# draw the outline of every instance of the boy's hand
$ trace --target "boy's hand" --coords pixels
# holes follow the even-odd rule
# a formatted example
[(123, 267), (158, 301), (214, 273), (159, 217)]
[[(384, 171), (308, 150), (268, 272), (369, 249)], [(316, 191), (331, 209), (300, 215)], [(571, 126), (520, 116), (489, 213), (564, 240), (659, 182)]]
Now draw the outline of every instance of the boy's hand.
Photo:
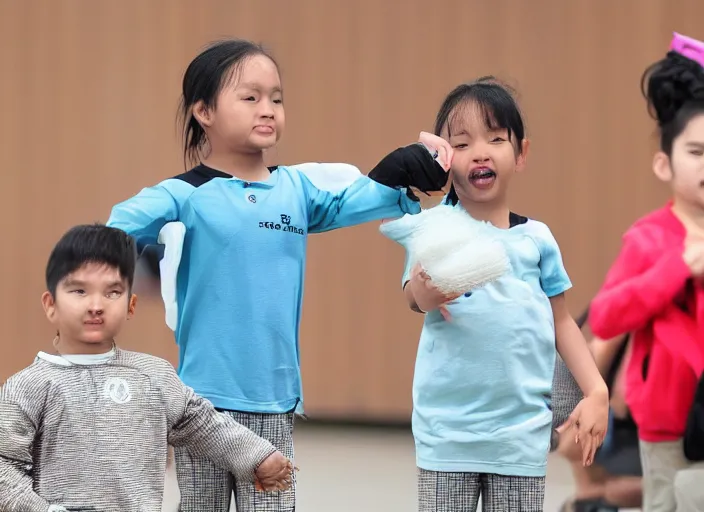
[(291, 461), (278, 451), (276, 451), (264, 460), (255, 471), (256, 478), (255, 483), (256, 490), (267, 491), (287, 490), (291, 485), (293, 468)]
[(582, 399), (564, 424), (557, 429), (558, 433), (562, 433), (573, 426), (575, 433), (575, 443), (580, 443), (582, 450), (583, 466), (590, 466), (593, 462), (596, 451), (603, 443), (608, 427), (609, 404), (608, 393), (599, 392)]
[(439, 309), (444, 318), (449, 321), (451, 317), (446, 307), (462, 294), (452, 295), (446, 295), (439, 291), (434, 285), (432, 281), (419, 264), (416, 264), (411, 273), (411, 279), (407, 286), (412, 286), (411, 289), (418, 308), (425, 312), (431, 311)]

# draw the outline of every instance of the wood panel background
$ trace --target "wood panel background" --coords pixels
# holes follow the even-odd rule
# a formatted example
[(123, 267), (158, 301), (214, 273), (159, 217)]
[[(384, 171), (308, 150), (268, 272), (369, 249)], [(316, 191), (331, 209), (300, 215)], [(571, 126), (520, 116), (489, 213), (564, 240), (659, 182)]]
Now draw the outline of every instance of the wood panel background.
[[(0, 156), (3, 178), (0, 321), (0, 378), (5, 378), (31, 361), (36, 351), (48, 347), (52, 335), (40, 307), (45, 262), (56, 239), (73, 224), (107, 219), (111, 205), (147, 186), (183, 170), (175, 120), (182, 73), (190, 60), (208, 40), (235, 35), (264, 42), (279, 60), (286, 90), (287, 130), (270, 162), (346, 161), (368, 170), (385, 152), (414, 140), (421, 129), (432, 129), (434, 115), (446, 93), (458, 83), (493, 73), (517, 88), (533, 144), (528, 170), (514, 182), (515, 210), (548, 222), (560, 243), (575, 286), (568, 299), (576, 314), (598, 287), (618, 247), (620, 234), (636, 217), (661, 204), (668, 194), (653, 178), (649, 165), (656, 144), (655, 125), (648, 117), (639, 90), (640, 75), (648, 63), (664, 55), (673, 29), (703, 39), (704, 3), (698, 0), (491, 0), (439, 0), (433, 3), (417, 0), (244, 0), (0, 0)], [(411, 381), (421, 318), (406, 310), (399, 288), (403, 251), (377, 233), (376, 224), (311, 237), (301, 342), (306, 401), (310, 416), (386, 420), (407, 419), (410, 411)], [(176, 361), (176, 349), (158, 301), (144, 301), (120, 343)]]

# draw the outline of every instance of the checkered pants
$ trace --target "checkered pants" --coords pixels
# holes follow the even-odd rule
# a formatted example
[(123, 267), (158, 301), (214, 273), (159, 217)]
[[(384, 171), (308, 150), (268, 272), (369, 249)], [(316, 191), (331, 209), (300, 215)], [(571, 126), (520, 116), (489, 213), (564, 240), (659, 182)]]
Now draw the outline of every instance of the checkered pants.
[(545, 488), (545, 477), (529, 477), (507, 476), (492, 474), (436, 472), (419, 469), (418, 484), (419, 512), (476, 512), (480, 495), (482, 500), (482, 512), (542, 512)]
[[(253, 483), (236, 481), (232, 475), (216, 466), (207, 459), (193, 458), (186, 449), (175, 448), (175, 457), (177, 478), (181, 496), (180, 512), (230, 512), (231, 497), (234, 490), (237, 512), (291, 512), (295, 510), (295, 474), (292, 487), (288, 491), (270, 492), (256, 492)], [(293, 435), (294, 413), (280, 414), (262, 414), (225, 411), (237, 421), (262, 437), (270, 441), (281, 453), (293, 460)]]

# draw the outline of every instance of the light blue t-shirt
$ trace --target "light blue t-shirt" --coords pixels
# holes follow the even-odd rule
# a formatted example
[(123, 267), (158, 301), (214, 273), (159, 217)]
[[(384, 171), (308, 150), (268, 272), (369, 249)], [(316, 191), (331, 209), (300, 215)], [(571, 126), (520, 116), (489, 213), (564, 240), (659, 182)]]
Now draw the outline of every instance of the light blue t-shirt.
[(185, 226), (175, 290), (178, 315), (175, 321), (175, 335), (179, 348), (179, 377), (188, 385), (219, 408), (246, 412), (279, 413), (301, 410), (302, 392), (299, 356), (299, 333), (308, 235), (419, 211), (418, 203), (409, 199), (405, 191), (384, 186), (355, 171), (348, 184), (327, 187), (337, 176), (346, 174), (339, 164), (307, 164), (305, 174), (300, 168), (279, 166), (265, 182), (246, 182), (202, 165), (188, 172), (147, 188), (113, 208), (108, 224), (134, 236), (140, 247), (157, 243), (159, 233), (167, 223), (180, 222)]
[[(505, 247), (511, 263), (511, 271), (495, 282), (459, 297), (457, 303), (447, 306), (452, 318), (448, 323), (437, 310), (426, 314), (417, 354), (413, 387), (413, 425), (418, 467), (431, 471), (487, 473), (532, 477), (545, 475), (552, 427), (551, 390), (556, 357), (554, 319), (549, 298), (563, 293), (571, 287), (556, 241), (545, 224), (512, 214), (512, 228), (504, 230), (493, 228)], [(408, 256), (402, 283), (410, 279)]]

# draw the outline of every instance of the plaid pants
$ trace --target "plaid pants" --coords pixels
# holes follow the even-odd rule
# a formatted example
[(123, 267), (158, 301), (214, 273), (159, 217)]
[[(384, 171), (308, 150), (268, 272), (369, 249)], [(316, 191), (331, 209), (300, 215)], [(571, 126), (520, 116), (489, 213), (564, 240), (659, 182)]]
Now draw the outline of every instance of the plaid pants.
[[(291, 512), (295, 510), (295, 474), (292, 487), (288, 491), (268, 492), (256, 492), (253, 483), (237, 481), (232, 475), (216, 466), (207, 459), (193, 458), (186, 449), (175, 448), (175, 457), (177, 478), (181, 496), (180, 512), (230, 512), (231, 497), (234, 490), (237, 512)], [(264, 414), (224, 411), (241, 424), (272, 443), (284, 455), (293, 461), (293, 435), (294, 413), (278, 414)]]
[(573, 376), (560, 356), (557, 355), (552, 387), (551, 408), (553, 412), (553, 428), (557, 428), (563, 424), (578, 404), (582, 399), (583, 395)]
[(508, 476), (492, 474), (436, 472), (419, 469), (418, 484), (419, 512), (476, 512), (480, 495), (482, 499), (482, 512), (542, 512), (545, 492), (545, 477), (530, 477)]

